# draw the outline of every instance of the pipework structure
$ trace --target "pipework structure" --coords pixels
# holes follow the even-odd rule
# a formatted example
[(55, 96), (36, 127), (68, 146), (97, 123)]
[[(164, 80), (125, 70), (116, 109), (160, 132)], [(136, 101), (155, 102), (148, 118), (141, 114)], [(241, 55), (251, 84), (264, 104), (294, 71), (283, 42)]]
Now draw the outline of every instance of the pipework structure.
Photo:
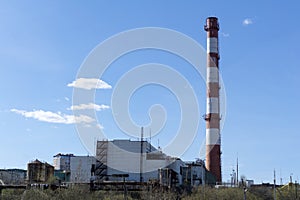
[(219, 29), (218, 18), (214, 17), (208, 17), (206, 20), (206, 24), (203, 29), (207, 32), (207, 105), (206, 109), (207, 109), (205, 117), (206, 123), (206, 166), (208, 170), (216, 177), (217, 182), (221, 183), (222, 179), (221, 172), (221, 152), (220, 145), (221, 147), (220, 126), (220, 103), (219, 92), (220, 88), (219, 79), (219, 60), (218, 33)]

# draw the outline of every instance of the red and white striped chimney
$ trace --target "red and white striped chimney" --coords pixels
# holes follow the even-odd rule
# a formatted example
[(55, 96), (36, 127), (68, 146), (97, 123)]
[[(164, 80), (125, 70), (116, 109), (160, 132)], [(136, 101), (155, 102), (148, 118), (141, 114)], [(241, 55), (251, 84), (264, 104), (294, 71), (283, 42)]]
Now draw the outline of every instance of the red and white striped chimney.
[(207, 33), (207, 108), (205, 120), (206, 120), (206, 167), (216, 178), (217, 183), (222, 181), (221, 170), (221, 152), (220, 147), (221, 143), (220, 130), (220, 112), (219, 91), (220, 87), (219, 82), (219, 59), (218, 36), (219, 26), (217, 17), (210, 17), (206, 19), (206, 24), (204, 28)]

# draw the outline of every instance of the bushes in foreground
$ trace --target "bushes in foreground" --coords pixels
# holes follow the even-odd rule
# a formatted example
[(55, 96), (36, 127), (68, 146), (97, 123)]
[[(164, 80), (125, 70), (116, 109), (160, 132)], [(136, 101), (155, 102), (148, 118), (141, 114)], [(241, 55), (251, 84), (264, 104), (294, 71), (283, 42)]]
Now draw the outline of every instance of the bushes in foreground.
[[(183, 190), (174, 192), (168, 191), (155, 190), (149, 191), (147, 190), (143, 191), (127, 192), (127, 195), (124, 196), (124, 192), (120, 191), (96, 191), (90, 192), (88, 188), (74, 187), (75, 188), (53, 190), (49, 189), (43, 190), (39, 189), (21, 190), (17, 190), (7, 189), (2, 191), (2, 195), (0, 199), (7, 200), (21, 199), (24, 200), (93, 200), (111, 200), (109, 199), (117, 200), (121, 200), (125, 199), (132, 200), (138, 199), (153, 200), (173, 200), (177, 199), (188, 200), (227, 200), (244, 199), (244, 192), (243, 188), (219, 188), (219, 189), (208, 187), (200, 187), (195, 189), (191, 192), (187, 192)], [(273, 193), (271, 188), (254, 188), (252, 189), (248, 189), (246, 193), (247, 197), (247, 200), (264, 200), (273, 199)], [(277, 193), (277, 200), (288, 199), (296, 199), (293, 194), (287, 193)]]

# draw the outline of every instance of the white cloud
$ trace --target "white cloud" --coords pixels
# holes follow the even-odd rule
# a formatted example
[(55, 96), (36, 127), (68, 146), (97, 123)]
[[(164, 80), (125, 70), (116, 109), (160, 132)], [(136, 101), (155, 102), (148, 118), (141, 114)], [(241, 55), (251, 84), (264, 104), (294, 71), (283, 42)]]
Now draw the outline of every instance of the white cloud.
[(222, 33), (220, 34), (224, 37), (229, 37), (230, 36), (229, 33), (220, 32)]
[(105, 128), (100, 124), (95, 125), (98, 127), (96, 128), (103, 129)]
[(95, 128), (95, 127), (102, 130), (105, 128), (100, 124), (84, 124), (83, 126), (87, 128)]
[(75, 115), (69, 115), (63, 114), (59, 112), (55, 113), (50, 111), (37, 110), (33, 111), (28, 111), (15, 109), (11, 109), (10, 111), (21, 115), (27, 118), (32, 118), (36, 119), (40, 121), (52, 123), (70, 124), (81, 123), (90, 123), (94, 121), (96, 120), (86, 115), (73, 116)]
[(88, 110), (93, 109), (97, 111), (100, 111), (105, 109), (109, 109), (110, 107), (107, 105), (102, 105), (104, 104), (99, 105), (92, 103), (88, 103), (90, 104), (86, 104), (74, 105), (67, 109), (70, 110)]
[(67, 97), (65, 97), (63, 98), (67, 101), (71, 100)]
[(77, 79), (71, 83), (70, 83), (66, 86), (71, 87), (72, 87), (84, 89), (88, 90), (95, 89), (110, 89), (112, 88), (111, 85), (110, 85), (102, 80), (93, 78), (81, 78)]
[(243, 20), (243, 25), (247, 26), (248, 25), (253, 24), (253, 20), (249, 18), (247, 18)]
[(96, 120), (88, 116), (84, 115), (80, 115), (78, 116), (74, 116), (73, 115), (74, 119), (73, 123), (90, 123)]

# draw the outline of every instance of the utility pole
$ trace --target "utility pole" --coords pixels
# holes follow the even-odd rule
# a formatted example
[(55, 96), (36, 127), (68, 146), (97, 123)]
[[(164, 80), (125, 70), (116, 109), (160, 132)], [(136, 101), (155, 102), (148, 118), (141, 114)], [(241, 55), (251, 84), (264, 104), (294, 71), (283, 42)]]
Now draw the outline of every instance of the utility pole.
[(236, 171), (236, 178), (237, 186), (239, 186), (239, 182), (238, 171), (239, 170), (238, 163), (238, 156), (237, 158)]
[(140, 183), (144, 182), (143, 181), (143, 127), (141, 127), (141, 140), (140, 155)]
[(244, 200), (247, 200), (247, 194), (246, 196), (247, 189), (245, 185), (243, 189), (244, 189)]
[(276, 172), (274, 168), (274, 200), (276, 200)]

